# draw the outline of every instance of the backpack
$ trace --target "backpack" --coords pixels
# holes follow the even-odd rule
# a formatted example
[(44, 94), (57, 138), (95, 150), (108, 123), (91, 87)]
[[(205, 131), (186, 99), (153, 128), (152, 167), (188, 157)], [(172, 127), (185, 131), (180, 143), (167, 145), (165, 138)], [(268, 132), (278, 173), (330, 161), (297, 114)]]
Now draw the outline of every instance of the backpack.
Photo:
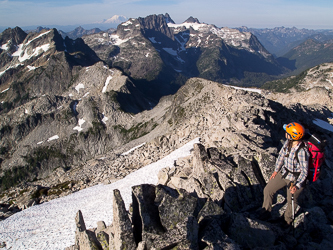
[(298, 155), (298, 151), (302, 148), (306, 148), (308, 150), (309, 154), (309, 159), (308, 174), (307, 179), (311, 182), (315, 182), (319, 177), (321, 169), (321, 167), (325, 159), (324, 151), (326, 142), (320, 138), (321, 137), (317, 134), (312, 134), (308, 132), (304, 137), (302, 145), (298, 148), (296, 155), (297, 162), (299, 163)]

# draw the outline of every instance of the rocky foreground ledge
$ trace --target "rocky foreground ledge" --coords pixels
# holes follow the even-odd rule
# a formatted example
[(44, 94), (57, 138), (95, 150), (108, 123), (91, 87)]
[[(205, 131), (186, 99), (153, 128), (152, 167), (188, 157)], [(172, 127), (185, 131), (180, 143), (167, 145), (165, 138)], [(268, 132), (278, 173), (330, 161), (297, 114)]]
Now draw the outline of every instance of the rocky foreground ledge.
[(329, 165), (326, 167), (320, 181), (307, 186), (303, 194), (302, 205), (297, 212), (293, 228), (284, 228), (282, 218), (286, 205), (283, 191), (277, 195), (272, 212), (272, 218), (267, 221), (261, 221), (257, 219), (256, 212), (262, 202), (262, 192), (268, 178), (274, 167), (274, 157), (262, 154), (255, 159), (246, 159), (240, 156), (226, 159), (216, 148), (206, 148), (201, 144), (195, 144), (193, 154), (189, 157), (179, 159), (175, 163), (175, 168), (165, 168), (159, 172), (159, 185), (144, 184), (132, 187), (132, 203), (128, 212), (118, 189), (113, 192), (113, 223), (107, 227), (103, 221), (97, 222), (97, 228), (91, 229), (86, 229), (82, 212), (78, 211), (76, 218), (75, 244), (67, 249), (164, 249), (318, 249), (333, 249), (333, 198), (328, 189), (332, 182)]

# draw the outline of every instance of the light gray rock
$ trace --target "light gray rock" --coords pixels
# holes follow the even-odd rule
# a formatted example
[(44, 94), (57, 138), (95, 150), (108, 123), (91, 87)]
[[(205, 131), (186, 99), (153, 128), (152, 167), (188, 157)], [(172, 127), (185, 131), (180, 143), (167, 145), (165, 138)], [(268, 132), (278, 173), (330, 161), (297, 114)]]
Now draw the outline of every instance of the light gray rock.
[(119, 190), (115, 189), (113, 192), (113, 218), (114, 240), (114, 246), (116, 250), (125, 249), (136, 249), (136, 244), (134, 238), (133, 232), (132, 225), (127, 213), (124, 202), (122, 198)]
[(201, 144), (194, 144), (193, 149), (194, 153), (193, 158), (193, 176), (201, 182), (203, 182), (202, 177), (202, 176), (205, 172), (204, 163), (207, 159), (208, 161), (208, 155), (206, 151), (204, 146)]
[(95, 238), (96, 238), (94, 233), (86, 229), (85, 223), (83, 217), (82, 212), (79, 210), (76, 215), (75, 220), (76, 224), (75, 241), (74, 249), (85, 250), (92, 250), (99, 249), (98, 244)]
[(168, 167), (166, 168), (161, 169), (158, 173), (158, 184), (165, 185), (168, 183), (169, 179), (169, 169)]
[(175, 189), (183, 189), (187, 191), (189, 193), (194, 195), (192, 196), (195, 196), (199, 198), (208, 198), (209, 196), (205, 194), (204, 194), (199, 181), (191, 176), (190, 178), (172, 177), (171, 178), (167, 185)]
[(201, 144), (194, 144), (193, 167), (193, 177), (197, 179), (200, 182), (202, 191), (206, 196), (211, 198), (212, 200), (221, 204), (224, 192), (219, 183), (217, 176), (216, 169), (209, 160), (209, 157), (204, 146)]
[(100, 232), (105, 230), (106, 228), (105, 222), (103, 221), (98, 221), (97, 223), (97, 227), (96, 234)]
[(141, 243), (140, 241), (136, 250), (146, 250), (147, 248), (146, 249), (146, 244), (143, 240)]

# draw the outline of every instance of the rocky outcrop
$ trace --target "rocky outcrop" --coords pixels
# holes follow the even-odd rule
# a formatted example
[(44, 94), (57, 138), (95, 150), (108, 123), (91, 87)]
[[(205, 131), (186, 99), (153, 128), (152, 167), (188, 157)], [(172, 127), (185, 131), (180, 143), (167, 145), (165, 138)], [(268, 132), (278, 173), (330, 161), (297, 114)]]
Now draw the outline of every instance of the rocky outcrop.
[[(31, 149), (40, 149), (29, 155), (30, 163), (45, 166), (44, 176), (31, 183), (24, 183), (7, 191), (1, 196), (0, 203), (5, 207), (14, 206), (27, 207), (36, 187), (44, 188), (37, 194), (39, 204), (97, 184), (109, 184), (142, 167), (157, 161), (191, 140), (200, 137), (202, 143), (208, 148), (204, 158), (211, 157), (211, 161), (219, 167), (212, 166), (210, 162), (195, 166), (195, 174), (191, 175), (193, 158), (178, 160), (176, 165), (183, 168), (180, 175), (174, 175), (173, 170), (166, 169), (161, 174), (161, 184), (186, 189), (191, 193), (196, 192), (199, 197), (204, 197), (212, 191), (211, 200), (221, 202), (221, 197), (227, 189), (224, 199), (227, 205), (237, 203), (237, 199), (245, 199), (249, 207), (252, 203), (250, 198), (260, 191), (268, 180), (283, 136), (282, 123), (296, 119), (310, 128), (316, 128), (328, 141), (327, 152), (332, 148), (332, 141), (329, 133), (313, 124), (312, 120), (319, 119), (325, 120), (332, 115), (330, 109), (318, 105), (304, 106), (299, 104), (286, 107), (259, 94), (233, 88), (198, 78), (191, 79), (173, 96), (164, 97), (154, 109), (132, 115), (119, 110), (121, 106), (106, 94), (101, 93), (108, 76), (112, 76), (106, 91), (119, 90), (130, 93), (127, 87), (128, 79), (117, 70), (110, 71), (102, 62), (91, 67), (82, 69), (82, 74), (63, 97), (52, 98), (47, 96), (32, 101), (27, 105), (0, 118), (5, 126), (0, 131), (2, 139), (21, 136), (23, 142), (16, 140), (14, 160), (18, 160)], [(6, 152), (9, 140), (2, 140), (2, 168), (12, 163), (8, 159), (12, 151)], [(234, 179), (244, 184), (252, 183), (251, 191), (236, 193), (237, 188)], [(204, 169), (208, 170), (213, 169), (219, 176), (218, 178), (200, 173)], [(55, 134), (56, 130), (60, 139), (50, 141), (45, 140)], [(21, 125), (13, 129), (10, 125), (10, 121)], [(95, 78), (89, 75), (89, 71), (103, 79)], [(233, 175), (231, 181), (227, 177), (230, 171)], [(331, 162), (331, 155), (327, 153), (327, 161)], [(37, 115), (45, 112), (51, 112), (46, 116)], [(20, 131), (28, 134), (27, 140)], [(129, 154), (122, 153), (135, 148)], [(78, 100), (73, 105), (69, 100)], [(19, 205), (18, 200), (27, 201)], [(21, 115), (26, 109), (29, 114)], [(202, 183), (208, 184), (203, 190)], [(83, 97), (89, 91), (89, 97)], [(72, 114), (73, 110), (77, 112), (76, 116)], [(127, 140), (131, 141), (127, 144), (123, 145)], [(71, 94), (73, 99), (67, 98)], [(84, 89), (78, 88), (83, 85)]]
[(152, 37), (155, 35), (153, 34), (160, 36), (161, 34), (166, 37), (172, 40), (174, 40), (174, 34), (172, 30), (168, 26), (166, 20), (171, 17), (167, 16), (161, 15), (151, 15), (144, 18), (138, 18), (139, 23), (140, 23), (143, 34), (147, 37)]
[[(241, 158), (226, 158), (215, 148), (206, 148), (201, 144), (195, 144), (191, 157), (178, 160), (172, 169), (164, 169), (160, 172), (159, 185), (144, 184), (132, 187), (132, 204), (128, 213), (125, 209), (122, 199), (118, 190), (114, 190), (113, 203), (113, 223), (108, 227), (101, 227), (91, 230), (99, 233), (104, 232), (104, 239), (110, 239), (106, 244), (112, 249), (124, 249), (126, 243), (126, 249), (263, 249), (290, 249), (301, 248), (305, 245), (322, 248), (333, 247), (331, 222), (324, 211), (331, 203), (321, 206), (303, 207), (298, 211), (293, 228), (286, 229), (279, 218), (285, 209), (285, 201), (279, 197), (273, 207), (272, 220), (262, 221), (258, 219), (257, 209), (261, 207), (262, 199), (262, 190), (266, 182), (257, 174), (268, 168), (272, 171), (273, 166), (263, 160), (258, 161), (257, 170), (252, 163)], [(85, 243), (76, 242), (72, 249), (85, 249)], [(313, 192), (309, 187), (306, 192)], [(329, 196), (326, 194), (326, 202)], [(103, 249), (100, 245), (99, 249)]]

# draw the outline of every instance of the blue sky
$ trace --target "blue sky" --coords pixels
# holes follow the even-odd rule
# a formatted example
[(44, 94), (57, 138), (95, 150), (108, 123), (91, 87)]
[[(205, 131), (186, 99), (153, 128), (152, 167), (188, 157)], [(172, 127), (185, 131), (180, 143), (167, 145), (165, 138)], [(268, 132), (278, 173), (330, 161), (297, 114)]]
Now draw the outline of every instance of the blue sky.
[(214, 24), (219, 27), (237, 27), (244, 26), (258, 28), (268, 28), (284, 26), (291, 27), (317, 29), (333, 29), (333, 0), (327, 0), (220, 0), (93, 0), (59, 0), (55, 1), (43, 0), (0, 0), (0, 26), (12, 27), (19, 26), (21, 27), (35, 25), (79, 25), (92, 23), (104, 20), (116, 15), (121, 15), (134, 18), (147, 16), (151, 14), (162, 14), (169, 13), (172, 19), (177, 23), (181, 23), (191, 16), (198, 18), (200, 22)]

